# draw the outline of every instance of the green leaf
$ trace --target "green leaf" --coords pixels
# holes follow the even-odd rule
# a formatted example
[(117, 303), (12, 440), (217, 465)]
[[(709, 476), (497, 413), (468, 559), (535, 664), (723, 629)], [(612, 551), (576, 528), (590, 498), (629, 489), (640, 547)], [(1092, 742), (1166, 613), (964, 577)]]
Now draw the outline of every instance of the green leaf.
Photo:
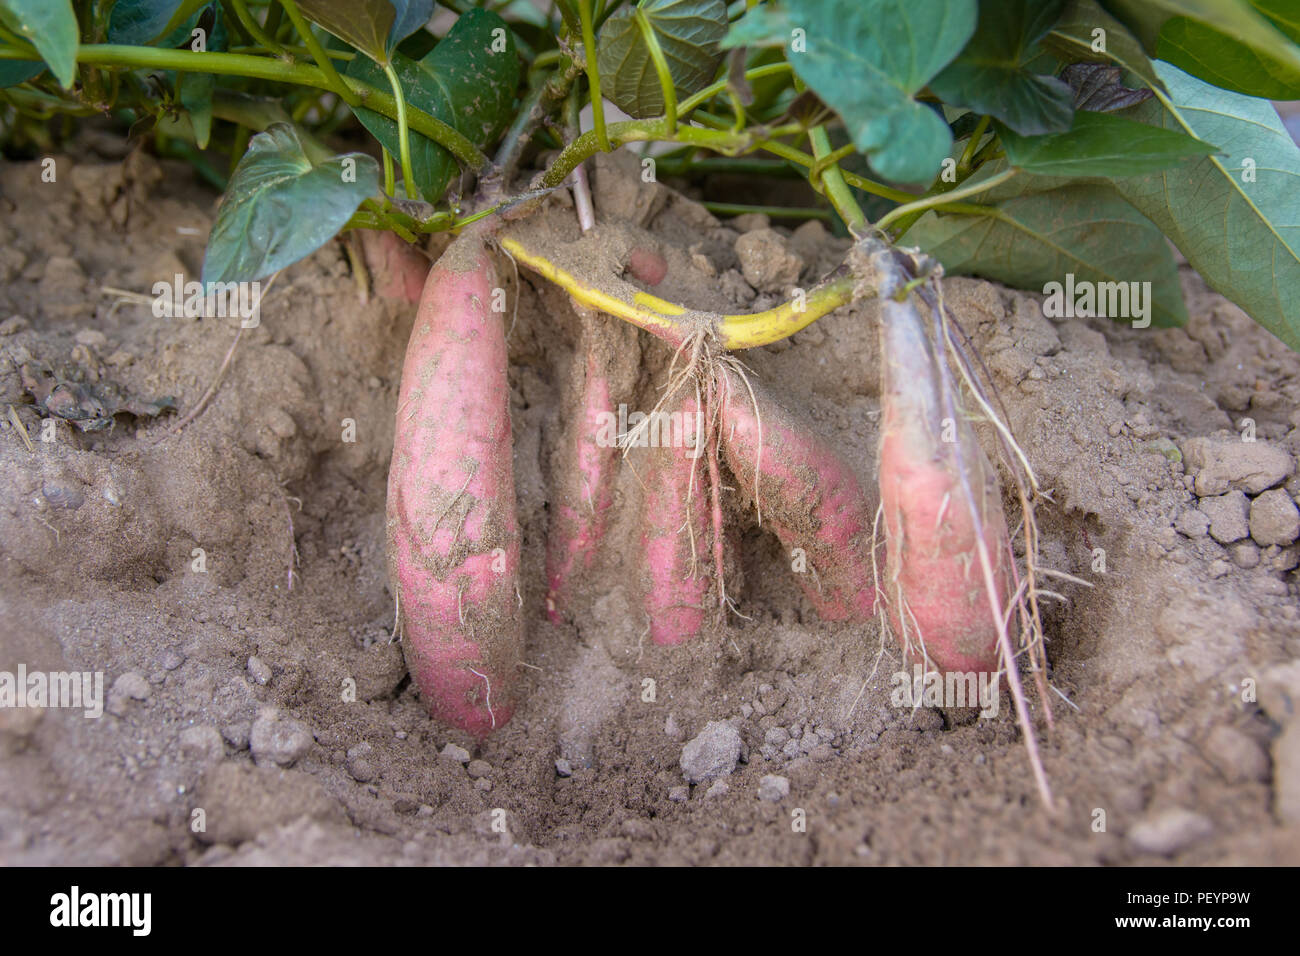
[(387, 49), (390, 53), (401, 42), (425, 26), (433, 16), (433, 0), (389, 0), (395, 7), (395, 20), (387, 39)]
[(786, 45), (787, 57), (797, 75), (843, 118), (857, 148), (868, 154), (871, 165), (882, 177), (901, 182), (930, 181), (948, 154), (952, 134), (938, 113), (913, 98), (961, 50), (976, 26), (975, 0), (862, 0), (846, 5), (830, 0), (792, 0), (779, 6), (765, 4), (749, 10), (732, 28), (723, 45)]
[[(191, 27), (201, 9), (212, 0), (117, 0), (111, 10), (108, 23), (107, 38), (109, 43), (128, 45), (150, 45), (163, 38), (176, 41), (161, 44), (165, 46), (177, 46), (182, 40), (178, 31), (184, 24)], [(188, 41), (189, 33), (187, 29), (183, 37)]]
[(1044, 39), (1044, 45), (1062, 59), (1073, 62), (1094, 60), (1103, 57), (1134, 74), (1150, 87), (1159, 87), (1159, 79), (1141, 44), (1125, 26), (1109, 14), (1094, 0), (1071, 0), (1050, 33)]
[(1063, 0), (999, 0), (980, 4), (978, 28), (959, 56), (930, 82), (931, 89), (949, 105), (959, 105), (996, 118), (1024, 136), (1064, 131), (1070, 127), (1072, 112), (1072, 94), (1067, 85), (1054, 77), (1034, 74), (1026, 65), (1040, 53), (1038, 43), (1054, 25), (1063, 8)]
[(1263, 9), (1277, 12), (1277, 26), (1245, 0), (1106, 0), (1107, 7), (1133, 30), (1149, 52), (1163, 58), (1164, 52), (1159, 45), (1164, 25), (1173, 17), (1187, 17), (1230, 37), (1261, 54), (1293, 69), (1300, 69), (1300, 50), (1287, 40), (1288, 35), (1279, 31), (1278, 26), (1295, 23), (1296, 17), (1294, 0), (1261, 0), (1256, 5)]
[(71, 88), (76, 76), (76, 59), (79, 42), (79, 28), (70, 0), (0, 0), (0, 23), (32, 45), (64, 89)]
[[(510, 31), (493, 35), (506, 24), (498, 15), (479, 8), (464, 13), (434, 50), (418, 62), (395, 52), (392, 61), (408, 103), (450, 124), (482, 149), (493, 142), (513, 116), (515, 92), (519, 79), (519, 65)], [(410, 146), (415, 186), (428, 202), (437, 202), (458, 168), (453, 156), (432, 140), (411, 131)], [(400, 148), (397, 122), (377, 113), (360, 107), (353, 111), (365, 127), (395, 156)], [(386, 90), (389, 80), (374, 63), (359, 57), (348, 66), (347, 75)]]
[(1028, 172), (1059, 177), (1127, 177), (1171, 168), (1191, 157), (1204, 157), (1215, 151), (1214, 147), (1180, 131), (1155, 127), (1114, 113), (1076, 111), (1070, 131), (1026, 138), (999, 124), (999, 132), (1008, 162)]
[[(995, 199), (987, 216), (926, 213), (907, 233), (907, 240), (939, 259), (949, 273), (975, 275), (1032, 291), (1045, 291), (1046, 284), (1076, 282), (1109, 283), (1149, 282), (1149, 318), (1154, 326), (1182, 325), (1187, 320), (1175, 260), (1159, 230), (1117, 195), (1110, 186), (1099, 184), (1071, 184), (1041, 191), (1017, 178), (989, 195)], [(1126, 322), (1137, 316), (1117, 317)]]
[(1160, 58), (1216, 86), (1252, 96), (1283, 100), (1300, 98), (1300, 67), (1242, 42), (1235, 37), (1188, 17), (1173, 17), (1162, 26), (1158, 39), (1157, 51)]
[(179, 81), (179, 99), (182, 106), (189, 114), (196, 144), (199, 149), (206, 149), (210, 138), (213, 113), (212, 100), (216, 85), (216, 77), (212, 74), (191, 73), (182, 75)]
[[(727, 9), (723, 0), (645, 0), (639, 6), (648, 19), (666, 59), (674, 87), (680, 95), (692, 95), (713, 80), (723, 56), (720, 45), (727, 29)], [(598, 68), (601, 77), (603, 94), (632, 117), (662, 116), (665, 106), (658, 75), (635, 15), (635, 3), (617, 9), (602, 26), (597, 44)]]
[(0, 60), (0, 89), (18, 85), (37, 76), (45, 70), (46, 66), (44, 62), (34, 62), (18, 60)]
[(387, 63), (389, 49), (388, 39), (397, 22), (397, 12), (391, 0), (297, 0), (300, 12), (328, 32), (347, 42), (376, 62)]
[(293, 126), (278, 122), (254, 137), (236, 168), (210, 234), (203, 269), (203, 283), (259, 280), (301, 259), (322, 246), (341, 229), (364, 199), (379, 192), (379, 165), (373, 158), (359, 152), (332, 157), (316, 165), (309, 159)]
[(1157, 69), (1168, 90), (1165, 106), (1154, 100), (1135, 108), (1132, 114), (1143, 121), (1215, 142), (1221, 152), (1174, 171), (1118, 180), (1114, 185), (1121, 195), (1159, 226), (1211, 286), (1244, 309), (1291, 348), (1300, 350), (1300, 153), (1270, 103), (1226, 91), (1203, 82), (1173, 66), (1158, 62)]

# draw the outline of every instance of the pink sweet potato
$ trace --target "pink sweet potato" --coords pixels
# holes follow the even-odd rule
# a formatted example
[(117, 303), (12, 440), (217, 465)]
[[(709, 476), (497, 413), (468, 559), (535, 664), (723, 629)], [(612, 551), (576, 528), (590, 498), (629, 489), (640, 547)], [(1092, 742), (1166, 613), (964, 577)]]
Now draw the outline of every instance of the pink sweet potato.
[(984, 455), (966, 418), (944, 399), (936, 356), (913, 304), (882, 299), (882, 423), (879, 471), (888, 562), (882, 590), (893, 630), (909, 656), (945, 671), (992, 673), (998, 671), (998, 628), (979, 552), (981, 532), (1001, 607), (1005, 609), (1009, 594), (1008, 535), (995, 471)]
[(849, 465), (806, 424), (780, 405), (756, 382), (747, 387), (733, 371), (723, 372), (721, 436), (728, 465), (751, 502), (757, 500), (762, 523), (773, 531), (795, 561), (795, 549), (801, 549), (807, 568), (796, 579), (819, 615), (828, 620), (869, 620), (874, 613), (875, 593), (871, 547), (872, 524), (876, 508)]
[(696, 449), (703, 440), (697, 402), (693, 395), (673, 408), (683, 424), (682, 433), (692, 437), (693, 447), (652, 447), (642, 480), (645, 488), (641, 546), (644, 565), (643, 606), (649, 620), (651, 638), (657, 645), (677, 645), (699, 634), (707, 621), (706, 600), (711, 580), (713, 527), (709, 522), (705, 459)]
[(565, 390), (564, 408), (569, 412), (552, 463), (551, 516), (547, 539), (547, 613), (552, 621), (559, 624), (579, 579), (590, 570), (606, 532), (614, 499), (614, 485), (623, 452), (608, 421), (617, 417), (616, 403), (626, 400), (637, 378), (641, 353), (634, 328), (609, 317), (578, 310), (582, 328), (579, 352), (575, 357)]
[(518, 664), (522, 655), (522, 628), (517, 583), (520, 544), (515, 511), (509, 395), (503, 316), (490, 308), (498, 277), (479, 233), (469, 229), (452, 244), (429, 273), (406, 354), (399, 396), (393, 457), (389, 476), (387, 520), (389, 574), (399, 604), (402, 645), (410, 672), (432, 716), (479, 736), (505, 724), (514, 710)]
[(359, 230), (366, 265), (375, 294), (382, 298), (396, 302), (414, 304), (419, 303), (430, 268), (429, 258), (422, 252), (390, 231)]

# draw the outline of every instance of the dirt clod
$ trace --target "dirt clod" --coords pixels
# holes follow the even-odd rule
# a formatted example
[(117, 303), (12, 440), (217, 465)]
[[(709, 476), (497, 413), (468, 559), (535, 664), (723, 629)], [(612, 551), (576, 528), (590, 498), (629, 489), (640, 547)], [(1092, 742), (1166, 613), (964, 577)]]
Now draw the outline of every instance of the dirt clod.
[(729, 723), (721, 721), (710, 721), (699, 734), (682, 748), (680, 764), (687, 781), (694, 784), (705, 783), (730, 774), (735, 768), (741, 754), (742, 742), (739, 732)]

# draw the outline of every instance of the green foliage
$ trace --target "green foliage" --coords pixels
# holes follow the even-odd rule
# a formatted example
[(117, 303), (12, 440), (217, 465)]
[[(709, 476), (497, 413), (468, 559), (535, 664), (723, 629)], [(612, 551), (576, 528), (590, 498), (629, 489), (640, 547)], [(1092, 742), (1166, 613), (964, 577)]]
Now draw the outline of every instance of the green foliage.
[[(76, 74), (76, 56), (79, 43), (77, 22), (70, 0), (0, 0), (0, 23), (32, 46), (65, 89), (71, 87)], [(11, 71), (9, 79), (16, 75), (17, 71)]]
[(1160, 75), (1169, 90), (1167, 106), (1154, 100), (1135, 109), (1136, 117), (1153, 126), (1189, 134), (1216, 144), (1221, 152), (1174, 170), (1116, 181), (1116, 190), (1160, 228), (1211, 286), (1238, 304), (1293, 349), (1300, 349), (1300, 152), (1269, 103), (1213, 87), (1168, 64), (1158, 64)]
[(915, 100), (915, 96), (962, 48), (975, 29), (976, 4), (971, 0), (864, 0), (848, 6), (829, 0), (789, 0), (779, 6), (766, 4), (751, 10), (733, 26), (724, 45), (779, 45), (787, 48), (787, 57), (798, 76), (843, 118), (856, 146), (866, 154), (873, 168), (887, 179), (908, 182), (927, 181), (934, 176), (951, 143), (950, 129), (937, 112)]
[[(680, 96), (694, 94), (713, 79), (723, 55), (720, 44), (727, 30), (727, 9), (723, 0), (646, 0), (638, 6), (646, 17), (665, 56), (674, 88)], [(646, 42), (635, 15), (636, 5), (629, 4), (616, 10), (605, 23), (598, 37), (598, 68), (607, 85), (602, 85), (602, 93), (632, 117), (660, 116), (665, 108), (661, 85)]]
[[(417, 62), (395, 52), (390, 56), (408, 102), (455, 127), (479, 147), (492, 142), (509, 122), (519, 76), (518, 58), (509, 31), (493, 34), (506, 26), (498, 15), (477, 8), (463, 15), (433, 51)], [(411, 134), (412, 170), (420, 193), (429, 203), (439, 200), (457, 169), (455, 159), (446, 149), (420, 134)], [(398, 152), (399, 130), (395, 121), (361, 106), (354, 111), (361, 122), (390, 153)], [(388, 83), (381, 70), (371, 61), (356, 57), (346, 73), (382, 90)], [(502, 43), (493, 43), (500, 35)]]
[(1064, 131), (1070, 127), (1072, 94), (1067, 86), (1055, 77), (1036, 74), (1027, 66), (1040, 52), (1038, 42), (1049, 32), (1064, 6), (1059, 0), (1002, 0), (981, 4), (976, 32), (959, 56), (930, 82), (931, 89), (949, 105), (963, 106), (994, 117), (1022, 136)]
[(348, 43), (379, 64), (388, 63), (390, 54), (401, 41), (424, 25), (432, 15), (433, 0), (296, 0), (301, 13), (330, 33)]
[(1068, 273), (1092, 283), (1151, 282), (1151, 325), (1159, 326), (1181, 325), (1186, 321), (1176, 264), (1159, 230), (1107, 185), (1084, 183), (1053, 184), (1014, 180), (990, 194), (988, 213), (980, 216), (926, 214), (906, 236), (940, 260), (950, 273), (975, 275), (1040, 292), (1048, 282), (1064, 282)]
[(1010, 164), (1029, 172), (1052, 176), (1081, 177), (1125, 177), (1174, 168), (1187, 158), (1207, 156), (1215, 148), (1180, 130), (1158, 128), (1115, 114), (1080, 110), (1075, 115), (1071, 129), (1062, 133), (1025, 137), (1005, 128), (998, 129)]
[(309, 158), (295, 129), (290, 124), (276, 124), (253, 138), (232, 177), (209, 238), (202, 274), (204, 283), (259, 280), (266, 277), (310, 254), (331, 239), (366, 198), (379, 192), (379, 169), (375, 159), (359, 152), (335, 156), (318, 163)]

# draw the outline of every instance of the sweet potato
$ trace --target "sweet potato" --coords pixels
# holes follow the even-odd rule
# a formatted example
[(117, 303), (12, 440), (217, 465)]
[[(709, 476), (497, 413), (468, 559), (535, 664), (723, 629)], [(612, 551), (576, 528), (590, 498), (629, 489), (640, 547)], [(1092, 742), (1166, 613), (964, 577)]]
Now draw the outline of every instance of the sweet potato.
[(609, 417), (617, 417), (616, 403), (626, 400), (635, 384), (639, 369), (641, 353), (634, 328), (611, 318), (579, 309), (582, 334), (565, 390), (564, 407), (569, 413), (552, 461), (551, 514), (547, 540), (547, 614), (553, 622), (559, 623), (576, 584), (592, 565), (607, 528), (614, 497), (614, 485), (622, 453), (614, 430), (608, 427)]
[(491, 309), (497, 271), (480, 235), (471, 228), (455, 240), (428, 274), (404, 361), (388, 490), (387, 527), (389, 572), (399, 609), (402, 644), (408, 668), (432, 716), (479, 736), (505, 724), (514, 710), (517, 667), (522, 655), (522, 629), (517, 582), (520, 543), (516, 520), (503, 315)]
[(366, 268), (369, 272), (373, 291), (381, 298), (401, 303), (414, 304), (419, 303), (430, 268), (429, 259), (423, 252), (391, 232), (362, 229), (360, 233)]
[(875, 595), (871, 543), (875, 506), (850, 467), (812, 428), (780, 405), (757, 383), (745, 384), (734, 371), (723, 370), (721, 436), (727, 463), (745, 494), (758, 505), (761, 522), (775, 533), (794, 562), (796, 548), (801, 550), (808, 566), (796, 579), (820, 617), (830, 620), (869, 620), (874, 613)]
[(645, 487), (642, 518), (643, 606), (648, 618), (652, 640), (659, 645), (677, 645), (699, 634), (708, 619), (705, 604), (711, 581), (709, 571), (714, 555), (706, 485), (707, 468), (698, 447), (704, 439), (698, 405), (693, 395), (677, 404), (673, 411), (681, 416), (682, 432), (693, 444), (689, 447), (652, 447), (642, 480)]
[(998, 670), (998, 627), (979, 553), (981, 532), (1001, 608), (1005, 609), (1009, 593), (1008, 536), (996, 474), (981, 449), (967, 419), (945, 395), (941, 370), (917, 309), (910, 303), (884, 298), (879, 332), (882, 356), (882, 421), (879, 472), (887, 553), (886, 579), (882, 589), (892, 627), (909, 656), (945, 671), (993, 673)]

